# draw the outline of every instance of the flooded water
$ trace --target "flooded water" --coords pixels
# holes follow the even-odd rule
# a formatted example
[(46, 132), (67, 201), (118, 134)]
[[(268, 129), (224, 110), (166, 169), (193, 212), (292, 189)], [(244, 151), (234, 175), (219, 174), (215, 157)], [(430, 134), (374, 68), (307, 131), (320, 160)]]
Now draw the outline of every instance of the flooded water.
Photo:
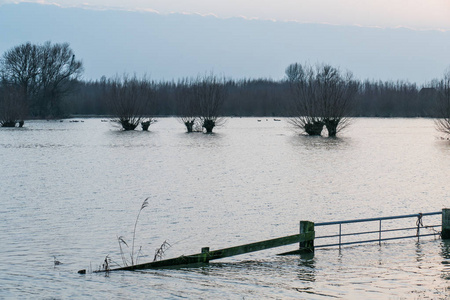
[[(450, 243), (435, 238), (411, 239), (375, 244), (317, 250), (314, 256), (275, 256), (281, 252), (295, 249), (296, 245), (228, 258), (197, 268), (112, 273), (107, 276), (95, 273), (77, 274), (78, 269), (97, 269), (107, 255), (115, 262), (122, 263), (117, 236), (123, 236), (129, 247), (122, 245), (129, 261), (136, 218), (144, 199), (148, 198), (149, 206), (142, 210), (136, 227), (135, 250), (141, 248), (139, 262), (151, 261), (156, 250), (165, 240), (173, 246), (165, 252), (166, 258), (197, 253), (204, 246), (213, 250), (298, 233), (299, 220), (319, 222), (431, 212), (450, 206), (450, 142), (440, 139), (431, 119), (358, 119), (336, 139), (300, 136), (283, 120), (244, 118), (231, 118), (212, 135), (185, 133), (183, 125), (173, 118), (162, 118), (150, 126), (150, 132), (121, 132), (110, 123), (95, 119), (85, 119), (78, 122), (28, 121), (22, 129), (0, 129), (0, 240), (0, 298), (64, 299), (69, 298), (107, 299), (150, 298), (173, 299), (185, 298), (204, 299), (317, 299), (334, 298), (357, 299), (450, 299)], [(424, 225), (439, 222), (439, 218), (424, 219)], [(63, 264), (54, 265), (54, 257)]]

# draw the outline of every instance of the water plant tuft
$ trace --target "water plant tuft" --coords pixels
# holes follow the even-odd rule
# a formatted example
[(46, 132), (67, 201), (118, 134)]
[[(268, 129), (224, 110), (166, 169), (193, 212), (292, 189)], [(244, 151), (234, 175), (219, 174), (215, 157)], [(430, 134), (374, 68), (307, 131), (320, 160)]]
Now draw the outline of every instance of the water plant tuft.
[[(133, 236), (131, 244), (131, 249), (129, 254), (129, 258), (127, 258), (125, 248), (130, 248), (129, 243), (128, 244), (123, 236), (117, 236), (117, 240), (119, 245), (119, 249), (122, 262), (121, 264), (114, 261), (107, 255), (105, 258), (103, 263), (99, 267), (99, 271), (107, 272), (111, 269), (111, 265), (115, 265), (119, 267), (124, 267), (137, 265), (140, 255), (141, 257), (142, 247), (141, 245), (137, 251), (135, 249), (136, 232), (137, 226), (141, 213), (145, 208), (149, 206), (148, 197), (142, 203), (136, 218), (133, 231)], [(161, 260), (164, 256), (166, 251), (172, 246), (165, 240), (155, 251), (153, 261)]]

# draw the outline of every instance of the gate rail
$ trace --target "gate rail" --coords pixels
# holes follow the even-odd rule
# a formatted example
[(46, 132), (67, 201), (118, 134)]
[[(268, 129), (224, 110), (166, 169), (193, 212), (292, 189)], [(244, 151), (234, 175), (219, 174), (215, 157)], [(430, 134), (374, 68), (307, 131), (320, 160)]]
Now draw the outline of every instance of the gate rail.
[[(435, 228), (443, 226), (441, 224), (424, 226), (422, 220), (423, 216), (442, 215), (442, 211), (438, 212), (422, 213), (387, 217), (371, 218), (339, 221), (315, 223), (315, 227), (322, 226), (339, 225), (338, 234), (315, 236), (315, 239), (338, 238), (338, 243), (325, 244), (319, 245), (314, 245), (314, 248), (320, 248), (336, 246), (350, 245), (355, 244), (375, 242), (381, 243), (382, 241), (393, 240), (408, 238), (418, 238), (428, 236), (435, 236), (441, 234)], [(353, 232), (349, 233), (342, 233), (342, 224), (360, 223), (364, 223), (367, 222), (379, 222), (378, 230)], [(417, 218), (415, 227), (411, 227), (382, 229), (382, 221), (399, 219), (403, 219), (405, 218)], [(370, 234), (374, 234), (378, 232), (378, 238), (346, 242), (342, 242), (342, 237), (349, 236), (365, 235)], [(404, 235), (392, 237), (382, 237), (382, 233), (387, 232), (408, 231), (416, 229), (416, 235)], [(433, 230), (433, 233), (420, 233), (420, 228), (425, 228)]]

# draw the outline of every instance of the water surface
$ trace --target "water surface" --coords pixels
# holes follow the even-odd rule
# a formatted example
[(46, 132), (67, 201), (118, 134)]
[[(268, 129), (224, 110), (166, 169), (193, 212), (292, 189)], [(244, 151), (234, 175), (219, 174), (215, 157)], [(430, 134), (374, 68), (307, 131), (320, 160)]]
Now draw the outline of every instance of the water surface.
[[(3, 242), (0, 252), (0, 298), (200, 298), (296, 298), (319, 299), (331, 297), (344, 298), (444, 298), (449, 292), (450, 265), (449, 245), (438, 239), (408, 240), (335, 249), (317, 250), (314, 257), (280, 257), (273, 254), (294, 249), (296, 245), (226, 259), (202, 268), (113, 273), (108, 277), (96, 274), (78, 275), (77, 270), (84, 268), (96, 269), (107, 255), (120, 263), (117, 236), (123, 236), (131, 247), (134, 223), (143, 200), (149, 197), (149, 206), (142, 211), (136, 231), (135, 248), (142, 246), (141, 262), (152, 260), (155, 249), (166, 240), (173, 245), (166, 253), (167, 257), (197, 253), (202, 246), (217, 249), (297, 233), (299, 220), (319, 222), (439, 211), (450, 206), (450, 143), (440, 139), (431, 119), (358, 119), (336, 139), (300, 136), (285, 120), (277, 122), (272, 119), (231, 118), (212, 135), (184, 133), (183, 125), (173, 118), (162, 118), (150, 126), (150, 132), (124, 132), (99, 119), (85, 119), (78, 122), (28, 121), (23, 129), (0, 129), (0, 192), (0, 238)], [(54, 267), (53, 255), (64, 264)], [(440, 221), (424, 218), (425, 225)]]

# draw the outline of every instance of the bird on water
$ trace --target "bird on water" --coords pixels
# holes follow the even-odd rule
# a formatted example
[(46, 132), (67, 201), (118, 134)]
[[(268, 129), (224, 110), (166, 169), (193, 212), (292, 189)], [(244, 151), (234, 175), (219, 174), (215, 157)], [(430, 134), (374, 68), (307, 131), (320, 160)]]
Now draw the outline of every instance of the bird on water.
[(52, 256), (54, 257), (54, 265), (56, 266), (57, 265), (61, 265), (62, 263), (56, 259), (56, 256)]

